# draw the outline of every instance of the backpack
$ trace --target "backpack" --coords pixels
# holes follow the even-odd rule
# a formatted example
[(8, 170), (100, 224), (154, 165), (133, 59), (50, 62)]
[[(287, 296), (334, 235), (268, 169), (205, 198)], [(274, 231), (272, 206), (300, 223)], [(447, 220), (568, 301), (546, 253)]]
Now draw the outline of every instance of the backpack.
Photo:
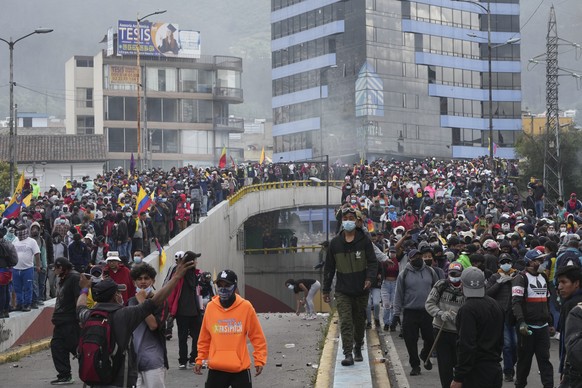
[(577, 267), (581, 267), (581, 259), (579, 253), (571, 250), (567, 250), (562, 253), (556, 258), (555, 269), (556, 273), (560, 268), (570, 265), (573, 265)]
[(126, 352), (121, 352), (115, 339), (111, 324), (111, 319), (115, 313), (96, 309), (91, 311), (89, 316), (82, 328), (77, 350), (77, 357), (79, 361), (79, 376), (82, 381), (88, 385), (104, 385), (111, 384), (117, 375), (120, 367), (123, 367), (123, 359)]

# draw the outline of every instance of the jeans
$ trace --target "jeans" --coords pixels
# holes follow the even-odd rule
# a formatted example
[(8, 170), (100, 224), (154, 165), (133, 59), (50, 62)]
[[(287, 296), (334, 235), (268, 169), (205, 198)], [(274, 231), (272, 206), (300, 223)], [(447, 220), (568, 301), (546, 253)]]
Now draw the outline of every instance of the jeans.
[(11, 296), (10, 289), (10, 285), (8, 284), (6, 285), (0, 285), (0, 312), (5, 311), (9, 311), (10, 307)]
[(374, 320), (379, 320), (380, 305), (381, 297), (381, 292), (380, 288), (370, 288), (370, 295), (368, 300), (368, 304), (366, 310), (366, 317), (368, 322), (371, 322), (371, 310), (373, 306), (374, 312)]
[(40, 301), (46, 300), (46, 279), (47, 275), (46, 270), (47, 269), (41, 268), (40, 272), (34, 271), (33, 292), (32, 303), (34, 304)]
[(503, 356), (503, 374), (514, 376), (514, 367), (517, 360), (517, 338), (516, 327), (506, 322), (504, 324), (504, 333)]
[(391, 325), (394, 317), (394, 309), (393, 307), (395, 294), (396, 284), (396, 280), (384, 280), (381, 287), (381, 295), (383, 307), (383, 321), (385, 325)]
[(321, 286), (320, 282), (316, 281), (310, 288), (308, 293), (306, 297), (306, 302), (305, 306), (306, 312), (308, 315), (315, 314), (314, 304), (313, 301), (314, 297), (319, 290)]
[(536, 200), (535, 203), (535, 209), (537, 218), (542, 218), (543, 216), (544, 201), (542, 200)]
[(23, 270), (13, 269), (13, 285), (16, 296), (18, 306), (30, 306), (32, 303), (33, 290), (34, 268), (29, 268)]
[(200, 210), (201, 216), (207, 217), (208, 205), (208, 197), (207, 195), (203, 195), (202, 197), (201, 208)]
[(553, 367), (550, 361), (550, 340), (548, 327), (538, 329), (530, 328), (532, 334), (527, 336), (519, 335), (518, 337), (516, 374), (515, 385), (516, 388), (524, 388), (527, 384), (527, 378), (530, 373), (533, 356), (535, 355), (538, 365), (541, 381), (544, 388), (550, 388), (554, 387), (553, 374)]
[(119, 243), (118, 249), (117, 247), (119, 254), (120, 258), (124, 257), (129, 261), (131, 257), (131, 241), (127, 241), (120, 244)]
[[(177, 325), (178, 331), (179, 359), (179, 365), (184, 365), (189, 361), (194, 362), (197, 356), (197, 343), (201, 327), (202, 317), (198, 316), (185, 316), (179, 315), (174, 319)], [(192, 339), (192, 349), (189, 356), (188, 353), (188, 339), (189, 335)]]

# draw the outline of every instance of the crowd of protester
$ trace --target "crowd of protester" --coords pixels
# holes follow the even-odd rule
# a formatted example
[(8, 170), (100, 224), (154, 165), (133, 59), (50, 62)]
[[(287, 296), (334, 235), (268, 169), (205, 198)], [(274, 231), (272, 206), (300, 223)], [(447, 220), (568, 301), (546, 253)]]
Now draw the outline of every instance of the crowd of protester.
[[(400, 326), (409, 356), (412, 376), (421, 374), (421, 363), (430, 370), (432, 351), (436, 348), (441, 386), (453, 386), (486, 366), (503, 361), (503, 378), (519, 387), (526, 386), (533, 355), (537, 357), (543, 386), (554, 386), (554, 365), (558, 365), (559, 381), (576, 380), (580, 375), (579, 365), (568, 362), (569, 337), (567, 315), (582, 299), (580, 266), (582, 261), (580, 246), (582, 206), (575, 193), (554, 205), (545, 199), (545, 190), (540, 180), (533, 177), (527, 187), (518, 187), (519, 167), (517, 161), (496, 160), (493, 167), (487, 159), (441, 161), (433, 159), (402, 161), (380, 159), (350, 166), (335, 164), (327, 169), (320, 163), (286, 163), (243, 165), (225, 169), (188, 167), (128, 173), (120, 169), (78, 181), (67, 181), (61, 189), (54, 185), (43, 194), (34, 179), (26, 181), (22, 192), (32, 194), (31, 206), (23, 207), (16, 217), (2, 218), (0, 246), (0, 314), (8, 318), (10, 310), (30, 311), (57, 293), (71, 273), (91, 273), (94, 278), (107, 278), (126, 287), (118, 295), (123, 304), (138, 294), (136, 281), (148, 288), (156, 273), (143, 269), (141, 261), (158, 244), (162, 246), (192, 223), (197, 223), (213, 207), (247, 184), (329, 178), (343, 180), (342, 205), (337, 214), (337, 236), (326, 244), (323, 288), (324, 300), (329, 301), (332, 281), (336, 274), (335, 296), (338, 307), (346, 366), (361, 360), (364, 328), (375, 326), (392, 333)], [(200, 365), (195, 340), (188, 354), (188, 337), (199, 337), (203, 307), (195, 293), (190, 300), (180, 296), (183, 286), (196, 290), (204, 276), (183, 271), (172, 285), (170, 312), (177, 318), (181, 367)], [(461, 319), (460, 311), (478, 310), (472, 300), (481, 290), (497, 302), (501, 311), (501, 341), (482, 344), (474, 332), (458, 332), (469, 319)], [(138, 213), (137, 204), (140, 187), (153, 199), (150, 207)], [(560, 342), (560, 360), (549, 360), (550, 336)], [(344, 273), (347, 267), (334, 265), (339, 260), (357, 260), (354, 272)], [(65, 365), (56, 380), (71, 381)], [(133, 304), (142, 305), (149, 293), (143, 293)], [(110, 294), (96, 297), (103, 303), (114, 299)], [(296, 292), (309, 292), (289, 281)], [(236, 277), (225, 282), (226, 286), (236, 285)], [(365, 260), (352, 252), (355, 244)], [(424, 345), (418, 353), (419, 333)], [(194, 313), (184, 307), (198, 305)], [(142, 314), (154, 312), (152, 304)], [(200, 256), (191, 252), (191, 262)], [(7, 197), (0, 210), (10, 203)], [(16, 262), (3, 259), (16, 256)], [(67, 348), (57, 342), (56, 349)], [(88, 303), (93, 297), (87, 290)]]
[[(331, 301), (332, 282), (335, 281), (335, 301), (339, 314), (344, 356), (343, 365), (348, 366), (361, 359), (364, 327), (371, 328), (373, 322), (380, 331), (395, 332), (399, 324), (408, 354), (412, 377), (421, 374), (421, 365), (432, 370), (431, 358), (436, 354), (442, 387), (493, 387), (502, 385), (502, 381), (514, 381), (517, 388), (526, 387), (528, 378), (538, 378), (538, 373), (530, 373), (533, 355), (537, 358), (542, 386), (555, 387), (556, 368), (561, 387), (580, 386), (582, 367), (578, 362), (582, 346), (578, 333), (582, 323), (576, 304), (582, 302), (582, 253), (580, 220), (582, 204), (574, 193), (553, 205), (545, 196), (545, 188), (539, 179), (532, 177), (526, 187), (517, 187), (518, 162), (497, 160), (494, 169), (485, 158), (472, 160), (442, 161), (431, 159), (404, 162), (379, 160), (354, 166), (346, 171), (342, 191), (342, 205), (337, 214), (337, 234), (327, 248), (322, 289), (325, 301)], [(550, 360), (550, 337), (559, 345), (559, 359)], [(423, 341), (420, 353), (418, 347), (419, 335)]]

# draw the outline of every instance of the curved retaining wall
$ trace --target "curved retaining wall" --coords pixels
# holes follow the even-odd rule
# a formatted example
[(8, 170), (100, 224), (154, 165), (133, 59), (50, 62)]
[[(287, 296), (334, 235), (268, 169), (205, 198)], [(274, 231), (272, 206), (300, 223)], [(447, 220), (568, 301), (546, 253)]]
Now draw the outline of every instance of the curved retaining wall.
[[(240, 294), (244, 295), (246, 282), (244, 253), (242, 249), (244, 242), (238, 240), (239, 232), (248, 218), (259, 213), (304, 206), (321, 206), (326, 204), (326, 186), (289, 185), (283, 188), (275, 184), (268, 185), (258, 185), (256, 189), (250, 188), (237, 196), (236, 201), (224, 201), (209, 211), (207, 216), (198, 224), (194, 224), (172, 239), (165, 248), (167, 258), (166, 265), (160, 270), (157, 251), (149, 255), (146, 259), (158, 272), (156, 279), (156, 288), (160, 288), (170, 266), (174, 263), (175, 252), (189, 250), (203, 254), (198, 260), (199, 267), (214, 274), (223, 269), (230, 268), (238, 274)], [(47, 302), (36, 311), (12, 313), (9, 319), (0, 319), (0, 353), (14, 347), (50, 337), (53, 329), (51, 319), (54, 308), (54, 299)], [(341, 199), (341, 190), (337, 187), (329, 186), (329, 206), (335, 206)]]

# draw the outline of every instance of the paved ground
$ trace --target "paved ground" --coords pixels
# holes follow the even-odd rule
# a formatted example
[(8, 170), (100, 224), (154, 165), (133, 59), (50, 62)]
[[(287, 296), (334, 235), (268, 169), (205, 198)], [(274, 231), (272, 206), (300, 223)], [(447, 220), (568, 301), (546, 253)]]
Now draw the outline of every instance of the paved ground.
[[(258, 388), (279, 386), (293, 388), (311, 387), (316, 376), (320, 351), (319, 347), (323, 329), (328, 317), (320, 317), (316, 320), (310, 321), (305, 321), (293, 314), (258, 314), (267, 338), (269, 354), (268, 359), (268, 364), (261, 375), (253, 379), (253, 386)], [(49, 383), (56, 375), (49, 349), (23, 358), (19, 361), (0, 365), (1, 386), (12, 387), (50, 387)], [(167, 387), (204, 387), (206, 376), (197, 376), (190, 370), (177, 370), (177, 339), (175, 330), (174, 337), (171, 341), (167, 342), (170, 366), (166, 380)], [(78, 382), (71, 387), (82, 387), (82, 383)], [(77, 368), (77, 363), (73, 360), (73, 368)]]
[[(386, 332), (380, 331), (380, 335), (386, 343), (388, 352), (387, 356), (390, 360), (390, 366), (392, 373), (396, 378), (397, 385), (395, 384), (398, 388), (434, 388), (440, 386), (437, 363), (436, 359), (432, 359), (433, 366), (432, 370), (428, 371), (423, 368), (420, 376), (409, 376), (411, 368), (408, 362), (408, 354), (403, 339), (399, 337), (399, 331), (393, 332)], [(542, 387), (539, 377), (537, 367), (537, 363), (534, 359), (528, 382), (528, 387), (535, 388)], [(558, 383), (557, 371), (558, 365), (558, 341), (551, 340), (550, 358), (554, 366), (555, 382)], [(514, 387), (514, 383), (504, 382), (504, 388)], [(421, 339), (418, 343), (421, 344)]]

